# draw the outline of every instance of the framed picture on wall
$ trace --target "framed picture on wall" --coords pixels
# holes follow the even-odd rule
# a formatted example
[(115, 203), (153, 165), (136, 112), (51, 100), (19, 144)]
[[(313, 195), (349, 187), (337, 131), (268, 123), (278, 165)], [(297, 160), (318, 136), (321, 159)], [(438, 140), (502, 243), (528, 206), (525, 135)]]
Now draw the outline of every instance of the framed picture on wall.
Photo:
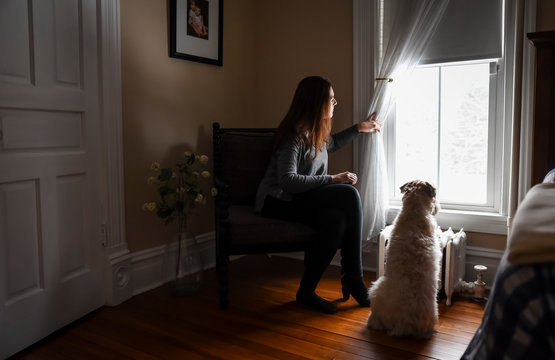
[(222, 66), (223, 5), (223, 0), (170, 0), (169, 16), (170, 18), (170, 57), (178, 58), (220, 66)]

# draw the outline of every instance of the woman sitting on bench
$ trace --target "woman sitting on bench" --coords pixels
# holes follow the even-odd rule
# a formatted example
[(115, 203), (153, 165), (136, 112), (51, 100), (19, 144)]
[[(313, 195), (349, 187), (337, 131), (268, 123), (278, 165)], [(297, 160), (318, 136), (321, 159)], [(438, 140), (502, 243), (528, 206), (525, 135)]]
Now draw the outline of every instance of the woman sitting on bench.
[(298, 85), (289, 110), (277, 129), (273, 153), (267, 170), (258, 188), (256, 199), (256, 210), (264, 216), (305, 223), (314, 227), (318, 234), (317, 239), (305, 253), (304, 272), (296, 297), (297, 302), (309, 306), (325, 313), (335, 313), (337, 310), (334, 304), (318, 296), (315, 292), (318, 282), (338, 249), (341, 248), (341, 280), (343, 297), (346, 301), (351, 294), (361, 306), (368, 307), (370, 303), (363, 277), (361, 249), (362, 245), (362, 212), (360, 196), (354, 185), (357, 181), (357, 175), (348, 171), (328, 176), (328, 152), (333, 152), (353, 140), (360, 132), (369, 133), (381, 130), (381, 124), (374, 120), (375, 114), (370, 115), (368, 119), (331, 136), (331, 120), (334, 108), (337, 104), (331, 82), (323, 77), (313, 76), (303, 79)]

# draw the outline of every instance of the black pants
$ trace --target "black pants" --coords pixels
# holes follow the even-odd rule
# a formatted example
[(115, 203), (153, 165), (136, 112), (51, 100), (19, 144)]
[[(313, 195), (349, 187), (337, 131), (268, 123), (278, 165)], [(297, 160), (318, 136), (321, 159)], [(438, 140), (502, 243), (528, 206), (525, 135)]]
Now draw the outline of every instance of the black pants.
[(292, 201), (283, 201), (270, 196), (266, 197), (262, 211), (263, 216), (271, 217), (308, 224), (317, 229), (318, 235), (312, 245), (305, 253), (305, 270), (300, 288), (306, 291), (314, 291), (321, 277), (338, 249), (341, 249), (341, 259), (342, 279), (362, 279), (362, 259), (361, 255), (362, 235), (362, 210), (360, 197), (358, 191), (354, 186), (346, 184), (331, 184), (309, 191), (294, 195)]

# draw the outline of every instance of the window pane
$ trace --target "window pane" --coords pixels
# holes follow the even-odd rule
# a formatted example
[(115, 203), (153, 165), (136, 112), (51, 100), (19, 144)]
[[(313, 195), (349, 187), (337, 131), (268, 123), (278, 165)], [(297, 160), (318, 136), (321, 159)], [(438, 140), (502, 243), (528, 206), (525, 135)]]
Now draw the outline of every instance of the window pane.
[[(489, 77), (489, 62), (484, 63), (443, 66), (417, 67), (405, 83), (399, 84), (396, 110), (395, 133), (394, 190), (396, 190), (407, 181), (419, 179), (428, 181), (438, 187), (438, 197), (441, 202), (478, 205), (487, 203), (488, 167)], [(395, 192), (396, 198), (400, 194)]]
[(395, 131), (395, 196), (399, 195), (398, 191), (399, 187), (408, 181), (416, 179), (424, 180), (437, 185), (438, 147), (438, 117), (439, 67), (416, 68), (406, 82), (399, 84), (399, 92), (397, 93)]
[(439, 191), (439, 201), (463, 203), (485, 204), (487, 198), (488, 125), (489, 89), (489, 63), (441, 67), (441, 111)]

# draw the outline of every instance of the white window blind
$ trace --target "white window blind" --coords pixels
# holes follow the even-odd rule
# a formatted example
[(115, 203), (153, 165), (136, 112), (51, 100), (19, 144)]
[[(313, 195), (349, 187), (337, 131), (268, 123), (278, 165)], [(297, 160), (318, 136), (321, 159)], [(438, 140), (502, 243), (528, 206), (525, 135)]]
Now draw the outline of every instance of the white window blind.
[(494, 59), (502, 57), (503, 39), (503, 0), (451, 0), (437, 29), (429, 43), (421, 60), (420, 64), (430, 64), (463, 61), (483, 59)]

